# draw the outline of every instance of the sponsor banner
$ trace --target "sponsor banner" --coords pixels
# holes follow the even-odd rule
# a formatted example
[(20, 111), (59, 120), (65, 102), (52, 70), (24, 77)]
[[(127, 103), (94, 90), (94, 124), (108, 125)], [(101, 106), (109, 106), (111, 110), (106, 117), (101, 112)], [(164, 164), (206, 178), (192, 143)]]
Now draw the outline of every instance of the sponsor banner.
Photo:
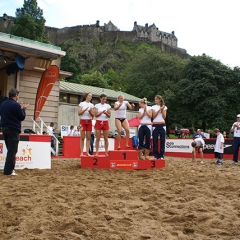
[(47, 69), (46, 69), (42, 75), (37, 91), (35, 104), (34, 115), (34, 121), (36, 121), (51, 91), (53, 87), (53, 86), (58, 78), (59, 74), (59, 70), (58, 66), (54, 65), (52, 65)]
[[(104, 142), (104, 138), (101, 137), (99, 143), (99, 152), (105, 152)], [(114, 150), (114, 145), (115, 139), (113, 138), (108, 138), (108, 144), (109, 142), (108, 150)], [(93, 152), (96, 152), (96, 138), (95, 138), (93, 146)], [(86, 152), (86, 138), (84, 141), (84, 147), (83, 152)]]
[(136, 160), (110, 160), (110, 168), (116, 169), (120, 168), (121, 169), (138, 169), (138, 161)]
[(166, 139), (166, 143), (165, 150), (167, 152), (192, 152), (192, 148), (191, 144), (193, 140), (191, 139), (183, 139), (185, 140), (179, 139)]
[[(166, 139), (166, 144), (165, 149), (166, 153), (169, 152), (178, 152), (187, 153), (192, 152), (192, 148), (191, 144), (193, 140), (194, 139)], [(205, 143), (204, 152), (205, 153), (213, 154), (216, 141), (216, 139), (204, 139)], [(233, 139), (225, 139), (224, 148), (224, 153), (227, 154), (231, 154), (233, 153), (233, 149), (232, 142), (233, 144)]]
[[(32, 169), (36, 168), (41, 169), (51, 169), (51, 162), (50, 143), (48, 142), (38, 142), (20, 141), (18, 147), (18, 151), (16, 155), (16, 160), (15, 169), (22, 169), (27, 168)], [(0, 140), (0, 149), (1, 147), (0, 156), (0, 169), (3, 169), (5, 163), (7, 151), (4, 141)]]
[[(203, 139), (205, 140), (205, 144), (204, 153), (214, 153), (214, 149), (216, 141), (215, 139)], [(223, 153), (228, 154), (233, 154), (233, 139), (225, 139), (224, 148), (224, 149)]]
[[(61, 138), (63, 138), (63, 136), (68, 136), (68, 134), (70, 130), (70, 124), (69, 126), (67, 125), (61, 125)], [(74, 126), (74, 130), (77, 130), (77, 127), (79, 126)]]

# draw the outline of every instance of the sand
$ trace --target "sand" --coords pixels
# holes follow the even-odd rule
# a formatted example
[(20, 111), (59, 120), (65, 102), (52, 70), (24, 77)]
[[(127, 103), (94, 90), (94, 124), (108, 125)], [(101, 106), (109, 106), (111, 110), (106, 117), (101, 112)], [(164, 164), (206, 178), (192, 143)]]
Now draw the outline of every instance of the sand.
[(17, 170), (18, 176), (8, 176), (0, 175), (0, 188), (1, 192), (0, 205), (0, 239), (14, 239), (18, 240), (41, 239), (59, 240), (64, 239), (101, 240), (142, 240), (179, 239), (183, 240), (192, 239), (232, 239), (240, 239), (240, 190), (239, 183), (240, 165), (231, 166), (229, 160), (224, 162), (224, 165), (215, 165), (212, 159), (203, 164), (197, 163), (192, 163), (190, 159), (166, 157), (166, 168), (151, 170), (135, 170), (131, 171), (125, 170), (79, 169), (79, 159), (52, 159), (52, 170), (29, 169)]

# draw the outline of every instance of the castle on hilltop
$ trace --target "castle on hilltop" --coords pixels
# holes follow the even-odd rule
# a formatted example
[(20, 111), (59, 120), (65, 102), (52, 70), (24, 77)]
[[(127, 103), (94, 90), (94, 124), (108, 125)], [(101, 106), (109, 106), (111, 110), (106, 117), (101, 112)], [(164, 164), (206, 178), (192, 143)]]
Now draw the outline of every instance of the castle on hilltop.
[[(54, 45), (59, 45), (60, 43), (68, 41), (70, 39), (78, 42), (87, 44), (96, 41), (116, 41), (121, 39), (130, 42), (137, 42), (142, 41), (147, 42), (151, 42), (161, 48), (162, 50), (170, 55), (176, 55), (182, 58), (188, 58), (189, 56), (186, 50), (178, 47), (178, 40), (173, 31), (169, 33), (161, 31), (153, 24), (148, 26), (147, 22), (144, 26), (139, 25), (135, 21), (132, 31), (121, 31), (110, 21), (106, 24), (105, 22), (104, 26), (100, 26), (100, 21), (97, 20), (95, 24), (85, 25), (79, 25), (71, 27), (58, 28), (50, 27), (45, 26), (45, 34), (50, 43)], [(0, 17), (0, 32), (9, 33), (12, 25), (14, 24), (14, 17), (11, 17), (6, 14), (3, 14), (3, 17)]]

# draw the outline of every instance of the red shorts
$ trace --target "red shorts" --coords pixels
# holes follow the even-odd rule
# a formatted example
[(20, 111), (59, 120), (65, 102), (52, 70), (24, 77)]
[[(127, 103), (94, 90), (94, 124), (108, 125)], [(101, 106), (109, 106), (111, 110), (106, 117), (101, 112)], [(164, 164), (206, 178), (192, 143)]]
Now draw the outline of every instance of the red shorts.
[(80, 120), (80, 124), (82, 127), (82, 131), (92, 131), (92, 120), (90, 119), (82, 119)]
[(96, 120), (95, 127), (96, 130), (109, 130), (109, 125), (108, 120), (106, 121)]

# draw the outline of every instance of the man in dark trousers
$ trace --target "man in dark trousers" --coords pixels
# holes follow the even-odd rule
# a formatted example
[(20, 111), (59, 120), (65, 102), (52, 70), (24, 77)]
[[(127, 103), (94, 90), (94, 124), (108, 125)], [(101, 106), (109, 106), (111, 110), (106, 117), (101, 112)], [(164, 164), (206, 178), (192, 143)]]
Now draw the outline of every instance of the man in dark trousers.
[(2, 131), (5, 143), (7, 150), (7, 154), (3, 174), (6, 175), (16, 175), (18, 174), (14, 171), (15, 165), (15, 160), (16, 154), (18, 150), (18, 146), (20, 137), (19, 135), (21, 132), (21, 121), (25, 120), (26, 115), (25, 111), (29, 105), (29, 104), (24, 103), (20, 104), (18, 102), (19, 95), (19, 91), (16, 89), (11, 89), (9, 92), (9, 98), (5, 101), (4, 101), (0, 107), (0, 111), (2, 127)]

